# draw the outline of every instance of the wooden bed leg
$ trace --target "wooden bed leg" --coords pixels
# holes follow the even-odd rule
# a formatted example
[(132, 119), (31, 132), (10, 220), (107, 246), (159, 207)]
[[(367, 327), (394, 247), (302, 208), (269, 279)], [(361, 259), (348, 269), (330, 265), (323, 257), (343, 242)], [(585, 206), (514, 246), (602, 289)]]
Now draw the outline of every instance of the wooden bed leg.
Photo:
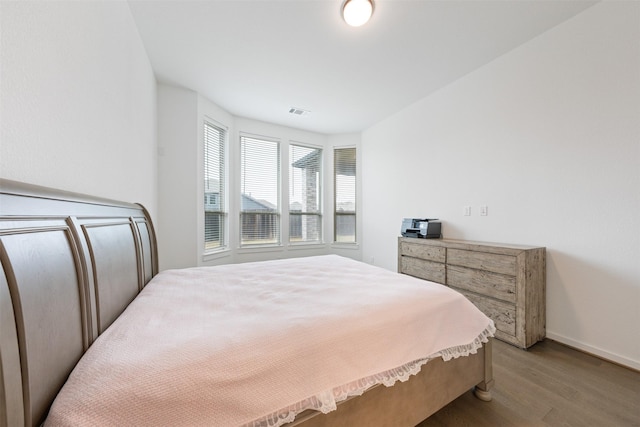
[(478, 384), (474, 388), (474, 395), (479, 399), (487, 402), (492, 400), (492, 396), (490, 390), (493, 386), (494, 380), (493, 381), (492, 362), (492, 348), (493, 342), (491, 337), (488, 342), (483, 346), (484, 352), (484, 380)]
[(481, 390), (477, 385), (474, 389), (474, 395), (479, 399), (483, 401), (488, 402), (492, 400), (492, 395), (490, 391)]

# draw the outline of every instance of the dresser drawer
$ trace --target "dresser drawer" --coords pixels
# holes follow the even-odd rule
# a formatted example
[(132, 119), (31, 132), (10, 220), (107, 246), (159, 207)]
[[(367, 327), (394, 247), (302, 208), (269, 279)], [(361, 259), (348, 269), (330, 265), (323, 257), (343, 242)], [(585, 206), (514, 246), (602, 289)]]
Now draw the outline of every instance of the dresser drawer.
[(515, 276), (506, 275), (480, 270), (452, 265), (446, 265), (446, 275), (447, 285), (462, 289), (467, 290), (515, 304), (516, 302), (516, 280)]
[(514, 256), (489, 253), (457, 249), (448, 249), (447, 258), (447, 264), (461, 266), (503, 274), (516, 276), (516, 257)]
[(512, 337), (516, 337), (516, 307), (512, 304), (494, 300), (472, 293), (457, 289), (464, 295), (486, 315), (494, 321), (497, 330)]
[(429, 260), (441, 263), (444, 263), (446, 259), (446, 249), (442, 247), (431, 246), (418, 243), (402, 242), (400, 244), (400, 255)]
[(401, 271), (406, 274), (423, 279), (443, 284), (445, 283), (445, 266), (444, 264), (412, 257), (403, 256), (400, 258), (401, 266)]

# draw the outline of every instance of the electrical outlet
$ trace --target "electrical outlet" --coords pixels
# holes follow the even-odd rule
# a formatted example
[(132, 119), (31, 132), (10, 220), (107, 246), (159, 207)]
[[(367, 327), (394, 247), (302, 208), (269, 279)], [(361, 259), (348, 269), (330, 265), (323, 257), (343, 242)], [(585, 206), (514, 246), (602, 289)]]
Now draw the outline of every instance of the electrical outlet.
[(471, 216), (471, 206), (464, 206), (464, 216)]
[(480, 216), (488, 216), (488, 206), (484, 205), (480, 206)]

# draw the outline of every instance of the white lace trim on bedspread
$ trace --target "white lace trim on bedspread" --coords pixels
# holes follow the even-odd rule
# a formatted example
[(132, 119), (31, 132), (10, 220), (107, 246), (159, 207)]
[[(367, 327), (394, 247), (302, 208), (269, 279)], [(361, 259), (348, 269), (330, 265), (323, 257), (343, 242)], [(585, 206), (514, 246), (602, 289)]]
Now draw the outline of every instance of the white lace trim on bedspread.
[(494, 335), (496, 330), (492, 321), (484, 331), (469, 344), (456, 346), (443, 350), (424, 358), (413, 361), (399, 367), (376, 374), (323, 392), (246, 424), (242, 427), (278, 427), (293, 421), (297, 415), (306, 410), (312, 409), (326, 414), (337, 409), (337, 403), (343, 401), (352, 396), (359, 396), (372, 387), (381, 384), (391, 388), (397, 381), (405, 382), (413, 375), (417, 374), (428, 361), (440, 357), (445, 361), (472, 354), (476, 354), (478, 349)]

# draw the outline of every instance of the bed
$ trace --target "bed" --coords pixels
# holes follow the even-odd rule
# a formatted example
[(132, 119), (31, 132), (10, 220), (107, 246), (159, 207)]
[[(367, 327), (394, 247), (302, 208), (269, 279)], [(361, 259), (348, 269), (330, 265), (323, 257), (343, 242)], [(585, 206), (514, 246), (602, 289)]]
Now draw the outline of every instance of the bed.
[[(334, 255), (159, 272), (155, 232), (148, 212), (141, 206), (8, 181), (0, 180), (0, 349), (0, 426), (69, 425), (124, 425), (371, 426), (413, 426), (472, 388), (478, 398), (489, 401), (492, 384), (491, 343), (493, 323), (478, 311), (460, 314), (472, 305), (447, 288)], [(422, 309), (433, 304), (441, 307)]]

